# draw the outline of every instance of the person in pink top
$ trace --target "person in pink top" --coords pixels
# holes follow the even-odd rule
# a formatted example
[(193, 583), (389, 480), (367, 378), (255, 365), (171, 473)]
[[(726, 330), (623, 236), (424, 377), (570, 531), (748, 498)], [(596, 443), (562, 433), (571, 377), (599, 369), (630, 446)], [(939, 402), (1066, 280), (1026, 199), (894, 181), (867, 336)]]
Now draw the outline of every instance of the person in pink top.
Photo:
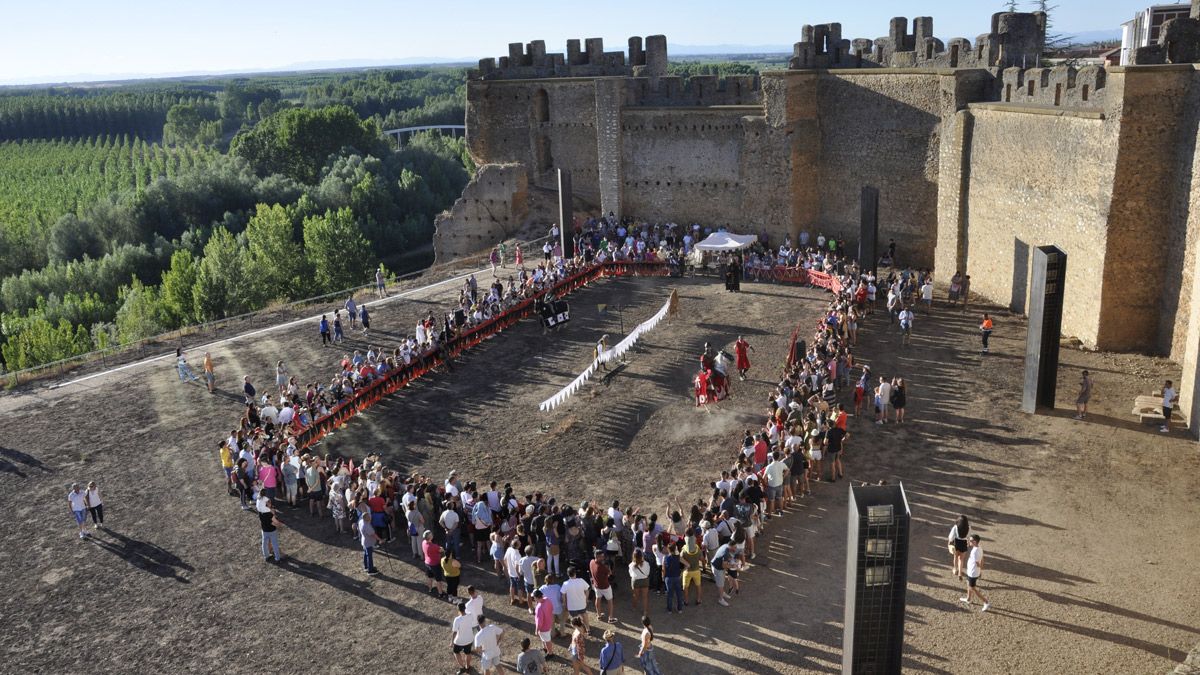
[(426, 530), (423, 534), (422, 550), (429, 584), (429, 592), (438, 594), (443, 600), (447, 597), (444, 586), (444, 575), (441, 565), (441, 560), (443, 553), (442, 547), (434, 541), (432, 531)]
[(278, 480), (278, 469), (272, 464), (264, 456), (259, 459), (258, 480), (262, 483), (263, 489), (263, 493), (273, 502), (275, 497)]
[(547, 658), (553, 655), (552, 633), (555, 619), (553, 604), (550, 599), (545, 597), (541, 590), (535, 590), (532, 596), (536, 602), (535, 609), (535, 631), (542, 642)]

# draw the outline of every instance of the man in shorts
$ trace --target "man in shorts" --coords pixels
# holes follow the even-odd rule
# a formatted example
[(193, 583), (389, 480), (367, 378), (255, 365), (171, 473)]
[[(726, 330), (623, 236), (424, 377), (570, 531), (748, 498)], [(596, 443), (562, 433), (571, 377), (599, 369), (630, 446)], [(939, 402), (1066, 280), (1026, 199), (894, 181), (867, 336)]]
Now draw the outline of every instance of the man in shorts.
[(498, 625), (488, 623), (486, 617), (481, 615), (477, 618), (479, 628), (474, 638), (474, 648), (480, 653), (480, 669), (484, 675), (492, 675), (499, 672), (501, 658), (502, 654), (499, 645), (499, 638), (503, 631)]
[(562, 591), (566, 601), (566, 608), (570, 618), (581, 617), (585, 632), (589, 630), (587, 610), (587, 597), (590, 586), (585, 580), (578, 577), (578, 571), (575, 567), (571, 567), (568, 573), (569, 579), (563, 584)]
[(545, 562), (535, 554), (535, 548), (531, 545), (526, 545), (524, 555), (519, 561), (519, 567), (523, 583), (523, 589), (530, 615), (534, 613), (534, 601), (533, 594), (537, 588), (537, 570), (545, 568)]
[(85, 524), (87, 512), (86, 499), (86, 492), (83, 491), (78, 483), (73, 483), (67, 497), (69, 505), (78, 528), (78, 535), (81, 540), (88, 536), (85, 530)]
[(452, 620), (452, 652), (458, 668), (458, 674), (471, 671), (472, 651), (474, 640), (474, 629), (478, 624), (478, 619), (467, 612), (467, 606), (464, 601), (458, 605), (459, 615)]
[(978, 589), (977, 584), (982, 572), (983, 564), (983, 554), (980, 544), (980, 538), (979, 534), (972, 534), (968, 541), (969, 550), (968, 554), (966, 573), (968, 586), (966, 596), (960, 598), (960, 601), (970, 605), (973, 597), (977, 596), (983, 603), (981, 611), (986, 612), (990, 607), (990, 603), (985, 595)]
[(521, 554), (519, 538), (513, 537), (510, 541), (503, 558), (509, 581), (509, 587), (510, 605), (526, 604), (527, 600), (523, 593), (524, 586), (520, 568)]
[(722, 606), (728, 606), (728, 596), (725, 591), (726, 583), (726, 568), (731, 565), (734, 554), (729, 543), (719, 546), (711, 555), (710, 562), (714, 580), (718, 589), (718, 603)]
[(779, 451), (774, 451), (771, 456), (773, 460), (765, 467), (766, 489), (766, 516), (769, 520), (772, 515), (783, 515), (783, 488), (787, 473), (787, 467)]
[[(595, 595), (595, 610), (601, 620), (615, 621), (614, 613), (613, 592), (611, 586), (611, 570), (605, 562), (606, 555), (605, 551), (598, 551), (589, 566), (592, 580), (592, 585)], [(600, 607), (601, 599), (607, 600), (607, 613), (601, 612)]]

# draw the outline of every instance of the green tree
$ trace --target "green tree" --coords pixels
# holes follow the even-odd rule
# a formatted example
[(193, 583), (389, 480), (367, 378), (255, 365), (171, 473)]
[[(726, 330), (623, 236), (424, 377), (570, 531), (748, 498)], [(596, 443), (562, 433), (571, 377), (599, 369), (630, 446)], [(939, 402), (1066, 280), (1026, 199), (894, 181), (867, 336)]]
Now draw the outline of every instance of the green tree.
[(120, 344), (127, 344), (165, 332), (164, 310), (157, 287), (143, 285), (138, 278), (134, 277), (131, 284), (121, 289), (121, 306), (118, 310), (115, 318)]
[(7, 368), (11, 370), (19, 370), (85, 353), (91, 350), (91, 339), (87, 329), (82, 326), (75, 327), (65, 318), (54, 324), (39, 315), (32, 314), (27, 317), (14, 317), (3, 315), (3, 331), (6, 339), (0, 350)]
[(364, 154), (379, 150), (383, 144), (373, 122), (361, 120), (355, 112), (346, 106), (335, 105), (317, 110), (298, 108), (277, 113), (235, 136), (230, 147), (231, 154), (245, 158), (260, 176), (279, 173), (306, 184), (315, 184), (329, 156), (348, 146)]
[(73, 213), (68, 213), (59, 218), (51, 228), (48, 234), (47, 251), (50, 262), (66, 262), (87, 256), (96, 257), (104, 254), (104, 245), (88, 222), (81, 220)]
[(168, 110), (162, 134), (164, 143), (171, 144), (184, 144), (196, 142), (205, 120), (199, 108), (191, 103), (177, 103)]
[(372, 260), (370, 244), (363, 235), (350, 208), (343, 208), (336, 211), (326, 211), (324, 215), (306, 218), (303, 225), (305, 253), (314, 271), (314, 277), (317, 287), (325, 293), (352, 287), (366, 283), (374, 266)]
[(247, 224), (245, 235), (248, 246), (248, 268), (252, 282), (258, 286), (257, 296), (265, 299), (301, 297), (306, 260), (302, 248), (295, 238), (293, 222), (287, 208), (281, 205), (268, 206), (259, 203), (256, 213)]
[(175, 328), (192, 323), (195, 319), (194, 289), (198, 274), (198, 266), (191, 252), (187, 250), (177, 250), (172, 255), (169, 269), (162, 274), (160, 286), (161, 303), (164, 312), (163, 321), (168, 328)]
[(193, 305), (196, 318), (205, 321), (240, 314), (258, 308), (256, 294), (248, 274), (245, 250), (234, 235), (224, 227), (218, 226), (214, 230), (204, 249), (203, 257), (198, 265), (196, 280), (193, 290)]

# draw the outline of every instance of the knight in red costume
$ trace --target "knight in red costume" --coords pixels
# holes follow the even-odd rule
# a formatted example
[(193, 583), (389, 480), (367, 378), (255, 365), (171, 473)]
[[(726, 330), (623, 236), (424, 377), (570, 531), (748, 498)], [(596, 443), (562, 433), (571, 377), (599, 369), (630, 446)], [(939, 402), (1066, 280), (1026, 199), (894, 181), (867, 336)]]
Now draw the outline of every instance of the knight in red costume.
[(744, 381), (751, 364), (748, 355), (748, 350), (753, 349), (740, 335), (734, 345), (736, 357), (736, 367), (739, 373), (739, 378)]

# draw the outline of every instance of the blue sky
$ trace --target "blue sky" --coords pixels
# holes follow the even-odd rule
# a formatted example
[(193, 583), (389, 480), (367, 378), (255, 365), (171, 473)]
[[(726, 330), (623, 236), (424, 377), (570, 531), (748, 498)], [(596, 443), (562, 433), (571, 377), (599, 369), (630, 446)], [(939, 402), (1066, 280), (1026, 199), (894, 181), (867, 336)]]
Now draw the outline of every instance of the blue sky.
[[(109, 2), (6, 0), (0, 30), (0, 83), (73, 80), (114, 76), (280, 68), (295, 64), (344, 60), (381, 60), (419, 57), (472, 58), (505, 54), (509, 42), (545, 39), (550, 51), (561, 51), (567, 38), (604, 37), (607, 50), (622, 49), (628, 36), (663, 33), (675, 45), (788, 45), (798, 40), (802, 24), (841, 21), (845, 38), (884, 36), (890, 16), (934, 16), (935, 34), (942, 38), (975, 36), (987, 31), (990, 14), (1004, 7), (1000, 0), (914, 0), (906, 2), (859, 1), (842, 4), (806, 0), (721, 2), (700, 0), (690, 2), (527, 0), (518, 2), (459, 0), (454, 2), (267, 0), (116, 0)], [(1056, 0), (1055, 24), (1058, 30), (1073, 32), (1115, 29), (1148, 0)], [(1024, 10), (1034, 3), (1018, 2)]]

